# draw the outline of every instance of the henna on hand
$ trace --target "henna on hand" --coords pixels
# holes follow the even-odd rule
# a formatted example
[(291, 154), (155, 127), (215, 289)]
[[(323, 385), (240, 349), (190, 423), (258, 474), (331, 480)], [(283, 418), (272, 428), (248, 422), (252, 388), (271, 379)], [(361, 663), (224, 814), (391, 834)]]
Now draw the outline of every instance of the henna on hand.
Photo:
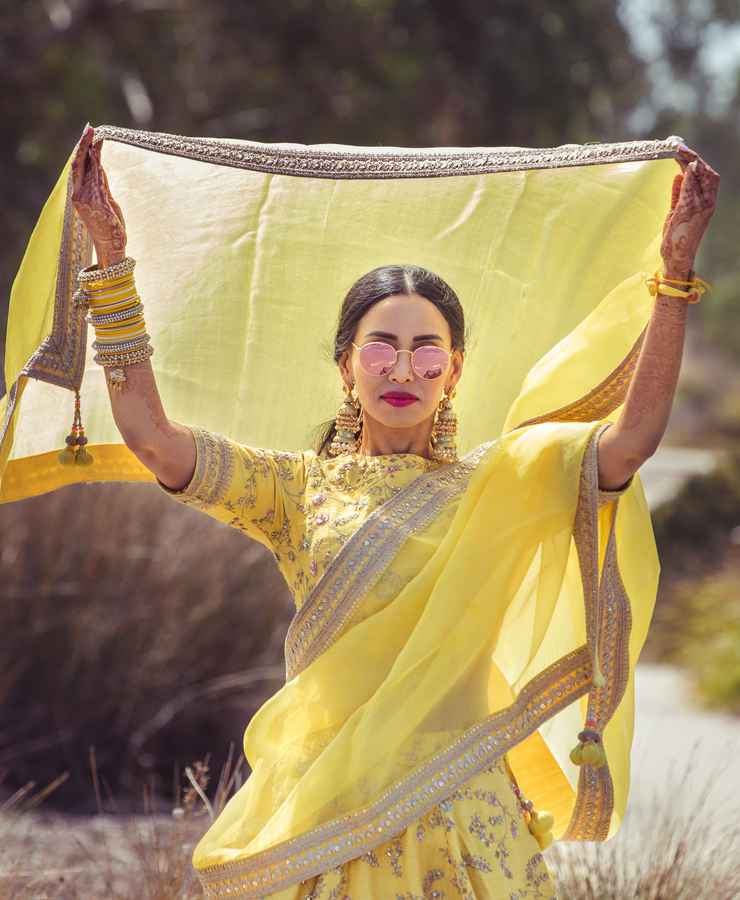
[(676, 175), (673, 181), (670, 208), (664, 224), (661, 251), (666, 277), (686, 280), (693, 269), (694, 259), (702, 237), (715, 210), (720, 176), (693, 151), (686, 147), (678, 158), (683, 172)]
[(77, 152), (71, 166), (73, 184), (72, 201), (75, 208), (88, 229), (96, 249), (99, 262), (104, 266), (124, 258), (127, 239), (124, 218), (120, 207), (112, 196), (105, 171), (99, 159), (103, 141), (93, 144), (94, 130), (89, 126), (80, 141)]

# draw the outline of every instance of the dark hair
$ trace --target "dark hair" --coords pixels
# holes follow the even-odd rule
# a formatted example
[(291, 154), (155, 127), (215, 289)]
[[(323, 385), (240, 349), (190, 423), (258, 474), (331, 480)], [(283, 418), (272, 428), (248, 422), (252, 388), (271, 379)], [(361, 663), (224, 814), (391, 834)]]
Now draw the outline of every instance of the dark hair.
[[(391, 295), (403, 294), (407, 295), (418, 294), (432, 302), (444, 316), (449, 325), (451, 336), (451, 349), (465, 350), (465, 324), (463, 310), (457, 295), (450, 285), (434, 272), (417, 265), (388, 265), (375, 268), (362, 276), (353, 284), (343, 300), (334, 337), (333, 359), (336, 364), (345, 351), (350, 349), (360, 319), (374, 304)], [(335, 419), (333, 418), (318, 426), (319, 437), (314, 448), (319, 456), (328, 456), (328, 448), (335, 435)]]

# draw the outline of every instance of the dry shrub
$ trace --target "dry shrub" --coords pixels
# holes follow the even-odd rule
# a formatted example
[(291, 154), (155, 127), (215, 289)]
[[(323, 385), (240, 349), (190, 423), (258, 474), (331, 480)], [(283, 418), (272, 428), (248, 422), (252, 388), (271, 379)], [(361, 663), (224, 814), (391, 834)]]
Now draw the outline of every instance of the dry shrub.
[[(727, 452), (713, 472), (691, 476), (672, 499), (661, 505), (651, 514), (661, 566), (661, 573), (654, 615), (641, 658), (646, 661), (685, 664), (684, 646), (693, 639), (686, 623), (692, 616), (692, 596), (697, 589), (716, 594), (719, 604), (723, 603), (720, 581), (732, 591), (732, 579), (725, 579), (723, 573), (732, 568), (737, 573), (738, 536), (740, 525), (740, 452)], [(722, 611), (717, 609), (716, 624), (721, 627)], [(716, 582), (718, 590), (713, 590), (711, 585)], [(711, 607), (711, 598), (707, 595), (707, 602)]]
[[(31, 818), (27, 801), (17, 802), (12, 817), (0, 807), (0, 838), (6, 851), (0, 864), (0, 896), (5, 900), (196, 900), (203, 896), (191, 864), (192, 847), (243, 781), (241, 754), (236, 762), (232, 744), (215, 789), (209, 792), (209, 760), (199, 761), (187, 770), (187, 789), (178, 792), (170, 818), (148, 812), (140, 817), (98, 815), (91, 818), (61, 818), (52, 825)], [(687, 795), (685, 783), (695, 766), (689, 762), (679, 783), (656, 784), (652, 798), (635, 798), (617, 837), (605, 843), (556, 843), (546, 850), (547, 863), (556, 877), (559, 900), (734, 900), (740, 895), (740, 837), (734, 786), (728, 783), (727, 798), (736, 808), (717, 811), (708, 804), (710, 782), (722, 773), (710, 772), (706, 790), (699, 790), (691, 807), (679, 808), (676, 797)], [(382, 900), (386, 898), (356, 898), (360, 900)]]
[[(704, 772), (701, 767), (697, 741), (683, 771), (673, 775), (669, 770), (663, 783), (654, 785), (650, 797), (631, 797), (626, 817), (617, 835), (604, 843), (556, 843), (547, 850), (547, 859), (557, 876), (561, 900), (708, 900), (736, 900), (740, 895), (740, 825), (738, 821), (739, 807), (734, 779), (723, 770)], [(719, 776), (727, 777), (723, 808), (716, 810), (711, 795)], [(691, 774), (696, 770), (704, 773), (704, 785), (697, 785)], [(733, 770), (733, 760), (728, 760), (728, 769)], [(654, 752), (662, 752), (658, 744)]]
[(90, 812), (89, 776), (80, 764), (95, 747), (104, 790), (116, 793), (122, 806), (147, 783), (154, 801), (170, 794), (171, 762), (203, 757), (211, 746), (225, 747), (241, 740), (251, 714), (284, 683), (283, 641), (293, 608), (291, 597), (269, 551), (241, 533), (165, 496), (156, 486), (137, 484), (82, 484), (0, 508), (0, 766), (9, 770), (5, 790), (10, 792), (30, 780), (48, 783), (65, 770), (70, 776), (49, 801), (60, 809)]

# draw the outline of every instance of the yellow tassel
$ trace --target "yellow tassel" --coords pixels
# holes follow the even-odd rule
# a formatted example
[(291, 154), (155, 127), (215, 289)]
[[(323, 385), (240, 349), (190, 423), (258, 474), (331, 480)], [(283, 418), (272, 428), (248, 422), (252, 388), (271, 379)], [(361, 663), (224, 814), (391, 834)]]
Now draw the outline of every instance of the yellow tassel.
[(587, 742), (584, 746), (582, 752), (582, 758), (584, 762), (597, 767), (601, 767), (606, 761), (605, 754), (601, 743)]
[(528, 822), (528, 827), (530, 832), (536, 839), (541, 849), (546, 849), (553, 841), (553, 835), (551, 830), (554, 824), (554, 817), (548, 811), (542, 810), (538, 812), (533, 809), (530, 812), (530, 818)]
[(588, 764), (599, 767), (606, 763), (606, 756), (601, 735), (597, 729), (597, 721), (592, 718), (587, 718), (585, 728), (578, 734), (579, 744), (571, 750), (569, 755), (572, 762), (576, 765)]
[(554, 824), (554, 818), (550, 812), (543, 810), (537, 811), (533, 810), (530, 830), (536, 835), (541, 835), (551, 830)]

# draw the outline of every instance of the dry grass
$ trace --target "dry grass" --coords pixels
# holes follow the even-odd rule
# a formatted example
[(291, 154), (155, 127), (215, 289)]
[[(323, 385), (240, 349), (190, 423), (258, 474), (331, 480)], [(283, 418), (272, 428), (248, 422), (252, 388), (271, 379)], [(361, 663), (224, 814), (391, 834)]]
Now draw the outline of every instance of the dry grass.
[[(241, 758), (234, 763), (233, 744), (212, 796), (208, 796), (209, 769), (207, 759), (186, 770), (187, 787), (179, 792), (170, 816), (158, 816), (149, 809), (141, 816), (113, 816), (102, 813), (76, 821), (64, 816), (45, 817), (34, 811), (43, 792), (20, 796), (0, 807), (0, 838), (6, 851), (0, 865), (0, 896), (6, 900), (195, 900), (203, 896), (191, 864), (191, 852), (200, 835), (242, 783)], [(740, 827), (737, 823), (737, 809), (716, 811), (707, 804), (707, 791), (699, 791), (691, 808), (679, 808), (673, 799), (685, 793), (681, 786), (695, 766), (690, 763), (677, 784), (656, 785), (654, 796), (644, 803), (641, 815), (631, 810), (617, 837), (605, 843), (554, 844), (546, 852), (547, 862), (557, 879), (560, 900), (733, 900), (740, 896)], [(102, 806), (94, 758), (90, 760), (95, 795)], [(717, 773), (709, 773), (707, 787)], [(387, 898), (355, 898), (359, 900), (383, 900)]]
[(283, 641), (293, 608), (289, 591), (269, 551), (238, 532), (176, 502), (148, 484), (78, 485), (0, 508), (0, 767), (10, 770), (0, 795), (31, 780), (48, 784), (65, 769), (70, 775), (48, 801), (61, 812), (93, 812), (85, 762), (91, 745), (95, 747), (101, 780), (109, 785), (123, 807), (147, 783), (162, 812), (171, 793), (172, 765), (203, 757), (210, 748), (239, 743), (251, 715), (284, 683)]
[[(562, 900), (711, 900), (737, 900), (740, 894), (740, 807), (734, 789), (737, 779), (727, 778), (728, 787), (720, 808), (716, 808), (716, 779), (726, 775), (726, 771), (702, 771), (700, 753), (696, 753), (683, 770), (676, 773), (668, 772), (663, 783), (655, 784), (649, 797), (631, 797), (625, 821), (616, 837), (605, 843), (579, 844), (555, 844), (547, 852), (548, 861), (557, 875)], [(703, 772), (704, 784), (697, 784), (694, 771)], [(727, 759), (727, 770), (734, 768), (734, 760)], [(690, 781), (694, 786), (693, 792), (686, 784)]]
[[(0, 805), (0, 839), (5, 849), (0, 867), (0, 895), (3, 900), (135, 900), (195, 900), (203, 895), (191, 864), (193, 847), (210, 822), (220, 813), (227, 799), (243, 782), (243, 756), (234, 765), (234, 748), (232, 744), (211, 800), (206, 793), (210, 779), (208, 758), (185, 769), (186, 785), (178, 785), (170, 815), (159, 815), (152, 808), (149, 793), (144, 791), (142, 815), (105, 814), (95, 755), (91, 752), (89, 761), (94, 793), (99, 812), (95, 817), (73, 817), (60, 814), (44, 815), (35, 810), (55, 785), (33, 794), (31, 783)], [(115, 807), (114, 797), (107, 800)]]

